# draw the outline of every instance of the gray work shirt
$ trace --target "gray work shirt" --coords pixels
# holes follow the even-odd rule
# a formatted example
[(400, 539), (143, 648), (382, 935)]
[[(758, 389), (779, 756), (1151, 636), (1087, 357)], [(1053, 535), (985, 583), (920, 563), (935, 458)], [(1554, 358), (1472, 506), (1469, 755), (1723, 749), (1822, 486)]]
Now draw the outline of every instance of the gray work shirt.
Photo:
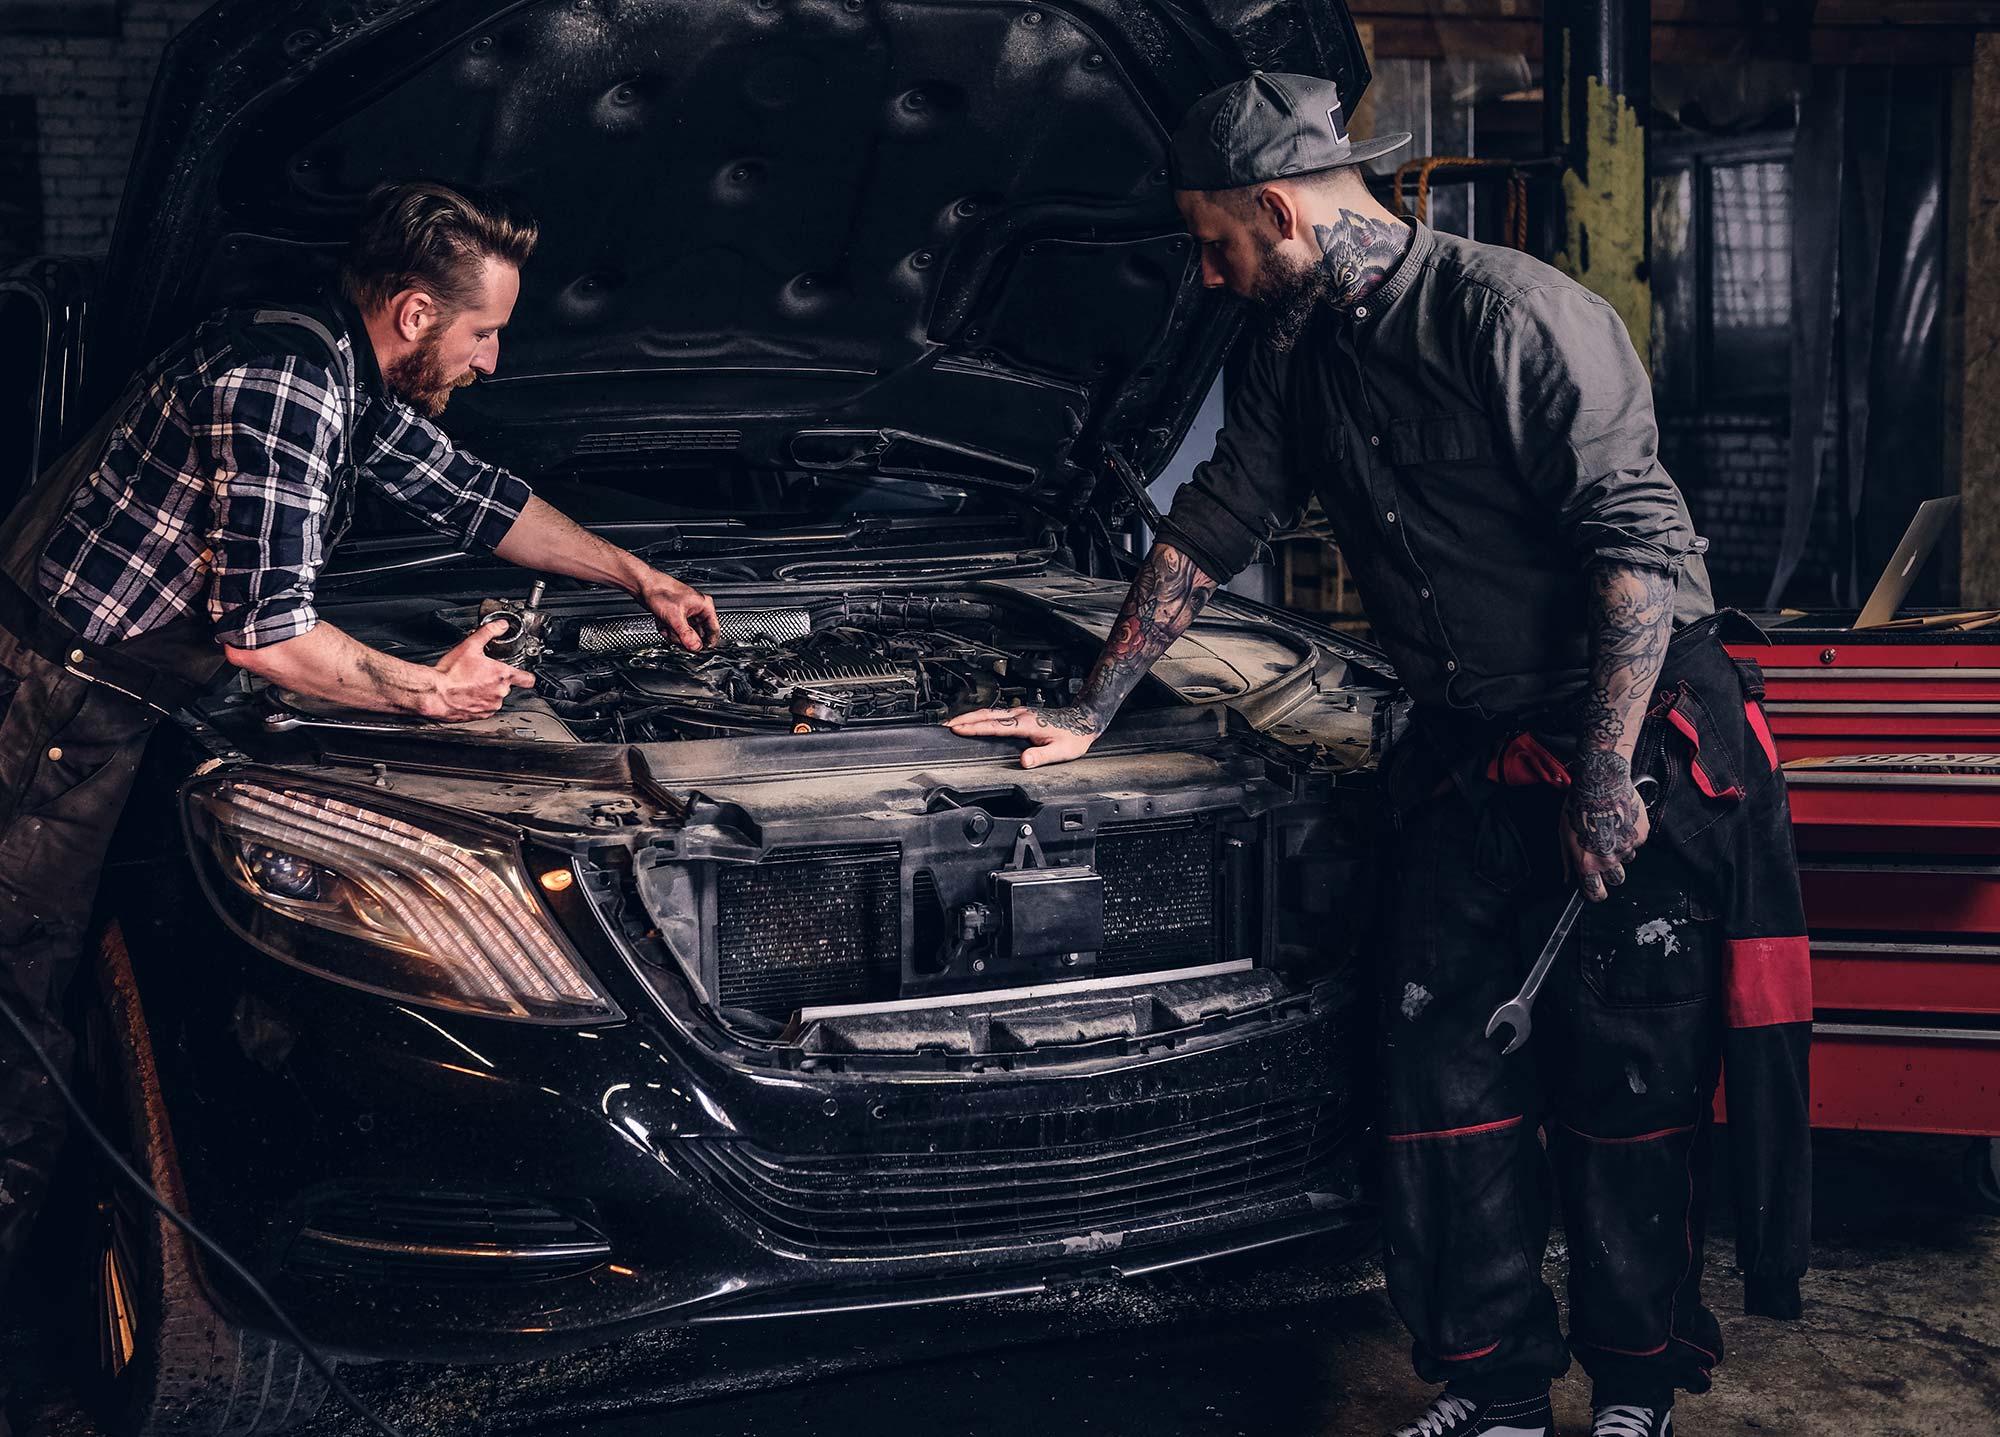
[(1349, 313), (1325, 307), (1288, 355), (1260, 342), (1229, 398), (1215, 453), (1179, 492), (1160, 533), (1218, 579), (1240, 572), (1276, 532), (1293, 526), (1310, 495), (1320, 497), (1375, 633), (1418, 703), (1497, 717), (1548, 716), (1583, 694), (1591, 668), (1587, 568), (1598, 559), (1651, 567), (1677, 575), (1676, 625), (1705, 617), (1714, 607), (1685, 501), (1659, 460), (1649, 380), (1614, 309), (1568, 277), (1522, 253), (1416, 227), (1410, 249), (1388, 279)]

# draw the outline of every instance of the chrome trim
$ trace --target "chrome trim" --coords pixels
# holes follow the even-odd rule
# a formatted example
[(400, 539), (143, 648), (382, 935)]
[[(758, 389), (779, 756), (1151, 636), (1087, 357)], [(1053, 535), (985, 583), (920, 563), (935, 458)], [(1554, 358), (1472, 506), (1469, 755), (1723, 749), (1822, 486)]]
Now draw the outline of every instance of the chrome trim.
[(1975, 668), (1967, 667), (1872, 667), (1842, 668), (1836, 665), (1819, 667), (1763, 668), (1765, 678), (1807, 679), (1834, 676), (1845, 678), (1872, 679), (1932, 679), (1961, 678), (2000, 682), (2000, 667)]
[(1817, 1023), (1812, 1028), (1814, 1036), (1842, 1036), (1927, 1039), (2000, 1044), (2000, 1029), (1965, 1029), (1926, 1027), (1909, 1027), (1873, 1024)]
[(365, 1238), (306, 1227), (298, 1235), (301, 1240), (310, 1240), (330, 1246), (389, 1256), (437, 1259), (524, 1262), (541, 1262), (589, 1257), (609, 1257), (613, 1251), (609, 1242), (557, 1244), (536, 1248), (465, 1247)]
[(1988, 774), (1886, 773), (1822, 770), (1793, 770), (1788, 768), (1785, 772), (1787, 786), (1950, 787), (2000, 786), (2000, 772)]
[(1972, 865), (1942, 865), (1931, 863), (1803, 861), (1797, 863), (1798, 872), (1855, 873), (1891, 873), (1913, 875), (1983, 877), (2000, 876), (2000, 864)]
[(909, 1011), (1061, 996), (1142, 986), (1251, 970), (1256, 965), (1248, 958), (1206, 965), (1141, 974), (1091, 978), (997, 990), (935, 995), (912, 999), (804, 1008), (798, 1014), (800, 1022), (869, 1014)]
[(1802, 714), (1843, 715), (1904, 714), (1935, 715), (1989, 715), (2000, 717), (2000, 699), (1990, 703), (1958, 703), (1907, 701), (1878, 701), (1863, 703), (1828, 700), (1796, 701), (1767, 701), (1763, 705), (1768, 715)]
[(1866, 940), (1830, 940), (1810, 944), (1811, 952), (1832, 955), (1846, 953), (1889, 956), (1960, 957), (1974, 958), (1983, 957), (2000, 958), (2000, 945), (1898, 942)]

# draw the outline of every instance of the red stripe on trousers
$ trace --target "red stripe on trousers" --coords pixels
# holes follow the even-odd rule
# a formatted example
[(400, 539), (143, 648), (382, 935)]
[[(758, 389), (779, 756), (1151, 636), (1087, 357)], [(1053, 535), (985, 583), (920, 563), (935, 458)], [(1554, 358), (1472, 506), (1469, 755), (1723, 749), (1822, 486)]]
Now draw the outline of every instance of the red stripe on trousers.
[(1690, 1124), (1628, 1137), (1605, 1137), (1587, 1133), (1568, 1124), (1563, 1124), (1567, 1130), (1578, 1137), (1595, 1144), (1612, 1145), (1634, 1144), (1692, 1132), (1695, 1125)]
[(1762, 705), (1754, 701), (1746, 701), (1745, 710), (1750, 726), (1766, 756), (1768, 765), (1773, 769), (1778, 767), (1778, 753)]
[(1388, 1142), (1406, 1142), (1472, 1135), (1498, 1131), (1519, 1125), (1524, 1119), (1518, 1115), (1507, 1119), (1466, 1127), (1426, 1132), (1387, 1135)]
[(1725, 980), (1728, 1025), (1734, 1029), (1810, 1021), (1813, 1013), (1808, 937), (1796, 936), (1728, 940), (1726, 947)]
[(1440, 1360), (1451, 1362), (1469, 1361), (1488, 1355), (1497, 1350), (1500, 1344), (1497, 1340), (1490, 1345), (1478, 1350), (1461, 1354), (1441, 1356)]
[(1708, 797), (1718, 799), (1741, 799), (1743, 790), (1733, 785), (1726, 789), (1718, 789), (1709, 773), (1700, 760), (1700, 739), (1694, 724), (1676, 709), (1668, 711), (1666, 716), (1671, 725), (1685, 737), (1693, 747), (1694, 753), (1689, 762), (1690, 772), (1701, 792)]

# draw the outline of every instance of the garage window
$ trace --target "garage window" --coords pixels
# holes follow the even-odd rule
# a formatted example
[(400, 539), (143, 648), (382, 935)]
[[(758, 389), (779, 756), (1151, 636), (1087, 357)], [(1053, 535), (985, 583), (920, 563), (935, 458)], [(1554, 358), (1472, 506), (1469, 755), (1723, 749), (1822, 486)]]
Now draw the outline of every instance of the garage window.
[(1657, 401), (1664, 411), (1782, 407), (1789, 393), (1792, 219), (1790, 137), (1762, 135), (1750, 140), (1704, 138), (1656, 153), (1652, 188), (1654, 317), (1651, 355)]

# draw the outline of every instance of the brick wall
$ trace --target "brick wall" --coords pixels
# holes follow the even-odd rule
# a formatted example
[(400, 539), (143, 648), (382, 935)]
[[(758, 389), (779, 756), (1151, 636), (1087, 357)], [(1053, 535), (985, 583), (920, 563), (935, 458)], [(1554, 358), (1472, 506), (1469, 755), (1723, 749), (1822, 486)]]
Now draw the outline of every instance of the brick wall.
[(0, 29), (0, 97), (32, 97), (37, 118), (42, 223), (41, 248), (65, 254), (101, 250), (108, 244), (128, 166), (160, 56), (169, 38), (211, 2), (207, 0), (122, 0), (116, 35), (55, 35)]
[[(1717, 413), (1697, 416), (1662, 416), (1660, 457), (1685, 494), (1697, 531), (1710, 540), (1708, 566), (1719, 602), (1747, 608), (1762, 607), (1783, 532), (1786, 495), (1790, 480), (1789, 420), (1782, 415)], [(1827, 445), (1813, 527), (1804, 556), (1783, 599), (1793, 606), (1823, 606), (1834, 603), (1832, 583), (1839, 543), (1837, 453)]]

